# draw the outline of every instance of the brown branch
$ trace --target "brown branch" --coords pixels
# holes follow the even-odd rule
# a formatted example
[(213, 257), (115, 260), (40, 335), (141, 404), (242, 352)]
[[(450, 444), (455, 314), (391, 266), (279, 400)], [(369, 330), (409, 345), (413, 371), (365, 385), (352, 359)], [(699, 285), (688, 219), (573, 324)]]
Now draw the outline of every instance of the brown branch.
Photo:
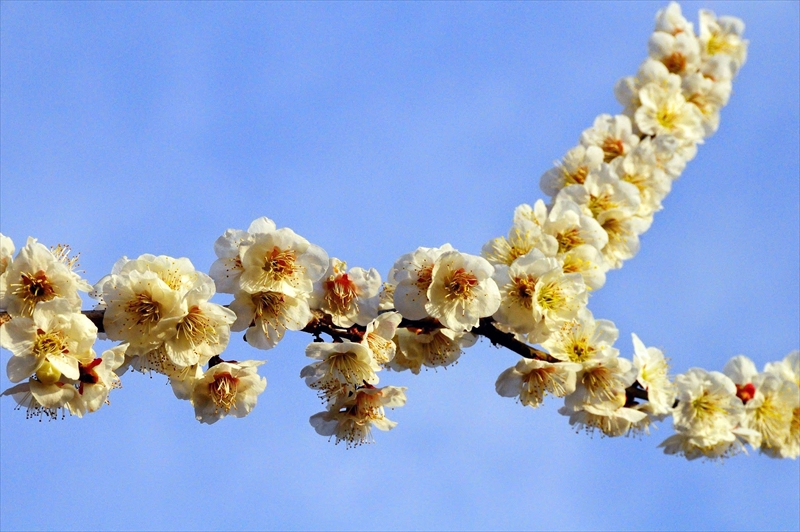
[[(517, 340), (514, 334), (501, 331), (495, 327), (492, 317), (480, 318), (479, 325), (471, 329), (471, 333), (487, 338), (493, 345), (503, 347), (525, 358), (554, 362), (560, 361), (547, 353)], [(315, 317), (301, 331), (311, 334), (318, 341), (323, 341), (320, 334), (326, 334), (336, 341), (348, 340), (354, 342), (361, 342), (366, 334), (366, 327), (357, 324), (347, 328), (336, 326), (332, 321), (330, 316), (321, 312), (315, 312)], [(403, 318), (399, 325), (400, 328), (414, 329), (430, 332), (443, 327), (436, 319), (410, 320)], [(625, 405), (636, 405), (635, 399), (648, 401), (648, 393), (636, 382), (626, 390), (627, 401)], [(104, 332), (103, 322), (104, 310), (85, 310), (81, 312), (90, 319), (100, 332)], [(13, 318), (5, 311), (0, 311), (0, 326)]]

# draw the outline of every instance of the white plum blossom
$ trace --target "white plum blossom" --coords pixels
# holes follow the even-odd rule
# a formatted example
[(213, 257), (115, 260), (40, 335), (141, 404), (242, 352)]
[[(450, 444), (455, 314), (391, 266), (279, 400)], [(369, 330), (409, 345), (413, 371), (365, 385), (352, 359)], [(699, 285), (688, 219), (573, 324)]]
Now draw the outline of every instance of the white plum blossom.
[(541, 226), (529, 220), (524, 219), (515, 221), (509, 232), (507, 237), (498, 237), (488, 242), (483, 246), (481, 255), (494, 265), (510, 265), (517, 259), (527, 254), (533, 250), (538, 250), (548, 256), (555, 256), (558, 250), (558, 243), (554, 237), (543, 233)]
[(614, 356), (607, 357), (597, 357), (583, 363), (581, 369), (577, 374), (575, 392), (566, 396), (564, 408), (570, 412), (586, 410), (595, 415), (611, 415), (626, 404), (627, 398), (625, 389), (636, 380), (636, 370), (632, 366), (631, 362), (626, 359)]
[(560, 258), (563, 263), (562, 267), (564, 274), (577, 273), (581, 275), (588, 291), (600, 289), (605, 284), (606, 278), (606, 271), (608, 267), (602, 253), (596, 248), (587, 244), (579, 245), (560, 255)]
[[(660, 61), (648, 57), (640, 66), (636, 76), (630, 76), (620, 79), (615, 86), (614, 90), (616, 98), (624, 107), (623, 114), (633, 119), (636, 111), (641, 105), (639, 94), (640, 89), (649, 84), (653, 83), (669, 91), (680, 89), (682, 79), (679, 75), (670, 73), (666, 66)], [(634, 131), (639, 131), (638, 125), (633, 120), (632, 124)]]
[(547, 220), (549, 213), (549, 209), (542, 199), (538, 199), (532, 207), (527, 204), (522, 204), (515, 208), (513, 219), (513, 223), (517, 223), (524, 220), (532, 222), (536, 225), (543, 226)]
[(673, 422), (676, 433), (660, 444), (664, 449), (666, 454), (680, 454), (691, 460), (702, 457), (714, 459), (733, 455), (744, 450), (744, 443), (748, 443), (754, 448), (760, 446), (761, 438), (759, 432), (746, 428), (744, 406), (736, 394), (736, 386), (730, 378), (719, 372), (709, 372), (700, 368), (692, 368), (686, 373), (678, 375), (675, 380), (678, 404), (673, 410)]
[(460, 333), (447, 329), (437, 329), (429, 331), (402, 328), (397, 330), (396, 339), (398, 346), (394, 358), (386, 365), (389, 370), (400, 371), (409, 370), (414, 374), (418, 374), (423, 366), (431, 368), (452, 366), (459, 359), (464, 349), (470, 347), (476, 343), (477, 337), (470, 333)]
[(157, 256), (150, 254), (144, 254), (135, 259), (127, 261), (121, 266), (119, 275), (124, 276), (130, 275), (134, 271), (139, 273), (152, 272), (172, 290), (183, 296), (200, 282), (204, 282), (211, 279), (201, 272), (197, 272), (190, 260), (184, 257), (176, 258), (163, 255)]
[(80, 377), (79, 364), (88, 363), (95, 358), (92, 348), (97, 336), (97, 327), (83, 314), (73, 311), (71, 303), (62, 297), (37, 304), (31, 317), (16, 317), (0, 327), (0, 346), (11, 351), (13, 356), (9, 359), (7, 370), (9, 381), (16, 383), (35, 375), (40, 382), (47, 384), (55, 384), (61, 377), (76, 380)]
[(106, 307), (103, 323), (107, 337), (112, 340), (125, 341), (130, 344), (128, 355), (133, 356), (143, 354), (157, 347), (168, 337), (176, 333), (175, 326), (186, 315), (188, 310), (182, 294), (168, 286), (156, 272), (150, 270), (142, 271), (134, 270), (120, 275), (115, 275), (105, 282), (102, 291)]
[(227, 229), (224, 234), (217, 239), (214, 245), (214, 251), (218, 258), (210, 267), (209, 274), (214, 281), (218, 292), (233, 294), (239, 290), (239, 278), (244, 270), (239, 252), (241, 244), (248, 245), (252, 243), (252, 235), (245, 231), (234, 229)]
[(599, 168), (604, 159), (605, 155), (602, 148), (596, 145), (585, 146), (580, 144), (568, 151), (561, 161), (556, 161), (553, 168), (544, 173), (540, 179), (540, 187), (543, 192), (551, 197), (556, 196), (561, 189), (569, 185), (582, 185), (590, 172)]
[(563, 254), (583, 244), (591, 245), (599, 250), (603, 249), (608, 242), (608, 235), (596, 220), (582, 211), (581, 207), (571, 200), (563, 198), (555, 202), (543, 226), (543, 232), (554, 237), (558, 243), (558, 254)]
[(63, 418), (68, 410), (68, 404), (79, 391), (71, 384), (60, 381), (48, 384), (30, 378), (27, 382), (21, 383), (7, 389), (0, 395), (12, 397), (17, 403), (17, 408), (25, 408), (27, 419), (47, 417), (50, 421), (58, 419), (59, 415)]
[(675, 386), (669, 378), (669, 365), (661, 350), (654, 347), (646, 347), (636, 334), (632, 334), (634, 349), (633, 364), (637, 371), (637, 381), (648, 394), (648, 401), (641, 409), (660, 420), (671, 412), (676, 395)]
[(15, 251), (15, 247), (11, 238), (0, 233), (0, 305), (5, 297), (6, 287), (6, 271), (11, 262), (12, 262)]
[(537, 407), (543, 403), (544, 397), (548, 393), (557, 397), (563, 397), (574, 392), (576, 385), (576, 373), (582, 369), (582, 365), (569, 362), (558, 362), (554, 363), (541, 360), (523, 358), (513, 367), (507, 369), (500, 374), (495, 385), (497, 393), (504, 397), (519, 398), (520, 403), (526, 406)]
[(347, 264), (339, 259), (331, 258), (327, 271), (316, 284), (310, 300), (311, 308), (321, 310), (330, 315), (334, 324), (341, 327), (349, 327), (357, 323), (364, 326), (377, 317), (380, 298), (379, 293), (382, 286), (380, 274), (372, 267), (369, 271), (359, 267), (347, 269)]
[(735, 17), (724, 16), (717, 18), (712, 11), (703, 9), (699, 14), (699, 38), (701, 45), (701, 51), (704, 61), (721, 54), (730, 58), (732, 71), (734, 75), (746, 60), (747, 54), (748, 41), (742, 38), (745, 26), (742, 20)]
[(214, 249), (218, 259), (211, 265), (209, 274), (214, 279), (217, 292), (235, 294), (240, 290), (239, 279), (244, 270), (241, 260), (241, 249), (246, 250), (253, 242), (254, 235), (269, 233), (276, 230), (276, 224), (267, 217), (260, 217), (252, 222), (247, 231), (235, 229), (229, 229), (217, 239), (214, 245)]
[(648, 45), (650, 57), (663, 63), (669, 72), (683, 77), (698, 71), (701, 62), (699, 42), (693, 34), (686, 32), (681, 32), (675, 35), (666, 32), (656, 31), (651, 35)]
[(784, 380), (791, 382), (800, 388), (800, 350), (794, 350), (787, 355), (781, 362), (772, 362), (765, 365), (764, 372), (772, 374)]
[(367, 325), (362, 344), (368, 347), (374, 360), (381, 365), (386, 364), (394, 358), (396, 351), (396, 345), (393, 341), (403, 317), (398, 312), (385, 312)]
[(230, 310), (236, 314), (236, 320), (231, 326), (231, 330), (236, 331), (246, 330), (245, 339), (252, 347), (265, 350), (273, 348), (283, 337), (287, 330), (298, 331), (303, 329), (314, 317), (307, 300), (302, 294), (295, 297), (279, 292), (268, 291), (251, 294), (240, 290), (235, 295), (235, 299), (230, 305)]
[(119, 378), (115, 372), (125, 361), (125, 350), (128, 344), (122, 344), (103, 352), (101, 356), (86, 364), (80, 364), (80, 372), (78, 388), (78, 392), (67, 404), (71, 414), (81, 417), (85, 414), (95, 412), (104, 404), (108, 403), (108, 397), (110, 390), (121, 386)]
[(618, 159), (611, 163), (611, 169), (620, 180), (636, 187), (639, 194), (639, 209), (633, 214), (651, 222), (653, 214), (662, 208), (662, 201), (671, 190), (672, 181), (664, 169), (660, 167), (654, 142), (648, 137), (643, 140), (633, 151), (624, 157)]
[(546, 257), (538, 249), (517, 260), (509, 267), (499, 266), (493, 277), (500, 290), (501, 303), (494, 316), (495, 320), (522, 334), (532, 334), (528, 341), (535, 342), (543, 340), (554, 328), (565, 322), (572, 320), (585, 305), (588, 297), (588, 293), (582, 276), (577, 273), (564, 274), (561, 262), (554, 258)]
[(314, 283), (322, 277), (328, 267), (328, 256), (322, 248), (312, 244), (288, 228), (282, 228), (270, 232), (253, 234), (253, 242), (249, 246), (241, 245), (240, 249), (243, 271), (239, 279), (240, 288), (249, 293), (272, 291), (279, 292), (295, 297), (301, 294), (308, 294), (312, 292)]
[(660, 135), (667, 134), (673, 136), (684, 144), (693, 144), (702, 141), (704, 133), (702, 125), (703, 115), (696, 106), (688, 102), (679, 88), (666, 89), (654, 83), (650, 83), (641, 88), (639, 92), (641, 103), (635, 114), (635, 119), (640, 131), (648, 135)]
[(682, 33), (687, 33), (694, 36), (693, 24), (684, 17), (680, 5), (673, 1), (665, 8), (658, 11), (655, 18), (655, 31), (664, 32), (674, 35)]
[(575, 320), (565, 323), (552, 333), (542, 345), (554, 358), (564, 361), (586, 364), (596, 359), (617, 357), (619, 353), (613, 346), (618, 338), (618, 331), (613, 322), (606, 320), (595, 320), (588, 308), (584, 308), (579, 311)]
[(490, 316), (496, 312), (500, 304), (500, 295), (497, 285), (491, 277), (494, 272), (492, 265), (484, 258), (455, 251), (450, 251), (441, 255), (433, 267), (431, 284), (428, 290), (428, 301), (425, 306), (429, 315), (437, 319), (445, 326), (455, 331), (466, 332), (479, 324), (479, 319)]
[(613, 116), (606, 114), (601, 114), (595, 120), (593, 126), (582, 133), (580, 140), (581, 144), (587, 147), (596, 146), (602, 149), (604, 156), (603, 161), (607, 163), (618, 157), (626, 154), (639, 143), (639, 137), (632, 132), (632, 124), (630, 118), (624, 115)]
[(240, 362), (222, 362), (209, 368), (201, 377), (195, 381), (191, 397), (191, 402), (195, 409), (196, 419), (202, 423), (212, 424), (226, 416), (243, 417), (249, 414), (256, 405), (257, 401), (257, 396), (265, 390), (267, 383), (266, 378), (259, 377), (256, 368), (265, 362), (249, 360)]
[(336, 444), (344, 440), (348, 448), (374, 442), (371, 432), (373, 426), (383, 431), (389, 431), (398, 424), (385, 417), (385, 408), (393, 408), (402, 406), (406, 403), (405, 387), (398, 387), (390, 386), (379, 388), (367, 385), (358, 389), (350, 396), (342, 398), (331, 406), (329, 410), (311, 416), (310, 423), (318, 434), (325, 436), (336, 437)]
[(704, 137), (709, 137), (718, 129), (720, 117), (720, 109), (728, 103), (732, 85), (729, 80), (715, 81), (699, 73), (695, 73), (685, 78), (682, 84), (682, 91), (687, 101), (697, 107), (701, 114), (701, 122), (704, 132)]
[(26, 244), (7, 267), (4, 273), (5, 292), (0, 304), (11, 316), (31, 316), (36, 305), (58, 298), (62, 298), (69, 302), (75, 311), (80, 311), (81, 301), (78, 291), (90, 291), (92, 286), (71, 270), (75, 263), (64, 254), (58, 256), (34, 238), (29, 238)]
[(379, 381), (376, 372), (381, 369), (366, 346), (359, 343), (346, 341), (338, 343), (315, 342), (308, 345), (305, 355), (318, 361), (303, 368), (300, 375), (309, 387), (319, 391), (320, 396), (334, 402), (337, 395), (347, 395), (347, 391), (364, 384), (375, 384)]
[(199, 364), (204, 365), (214, 356), (223, 352), (229, 342), (231, 326), (237, 318), (234, 312), (220, 305), (208, 301), (214, 294), (214, 283), (209, 277), (202, 275), (202, 281), (186, 294), (183, 301), (187, 311), (175, 325), (175, 334), (167, 337), (164, 343), (164, 350), (171, 363), (181, 367)]
[(428, 302), (428, 290), (431, 284), (433, 268), (436, 261), (442, 254), (454, 250), (449, 243), (437, 248), (418, 247), (415, 251), (401, 256), (394, 264), (389, 274), (389, 280), (396, 283), (394, 291), (394, 307), (406, 318), (412, 320), (420, 320), (429, 316), (425, 307)]

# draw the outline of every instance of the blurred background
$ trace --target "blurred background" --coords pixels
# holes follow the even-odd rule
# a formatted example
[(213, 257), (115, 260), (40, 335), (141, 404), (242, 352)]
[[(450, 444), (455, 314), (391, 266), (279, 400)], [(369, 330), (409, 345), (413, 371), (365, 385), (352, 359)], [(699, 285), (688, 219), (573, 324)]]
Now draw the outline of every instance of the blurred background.
[[(80, 253), (85, 277), (94, 284), (122, 255), (159, 254), (188, 257), (204, 272), (214, 260), (213, 242), (226, 228), (246, 228), (254, 218), (266, 215), (354, 266), (376, 267), (384, 276), (398, 256), (419, 247), (447, 243), (476, 255), (487, 240), (506, 233), (515, 206), (540, 199), (539, 176), (568, 150), (599, 113), (617, 113), (613, 83), (639, 68), (660, 2), (404, 3), (240, 3), (2, 2), (0, 11), (0, 230), (20, 248), (31, 235), (48, 245), (67, 243)], [(315, 434), (307, 418), (324, 407), (298, 376), (310, 337), (296, 332), (270, 352), (253, 350), (235, 335), (225, 359), (266, 359), (267, 389), (249, 417), (200, 426), (189, 403), (176, 400), (164, 377), (126, 374), (110, 403), (92, 416), (48, 422), (27, 421), (8, 396), (0, 400), (0, 526), (3, 530), (324, 529), (800, 529), (800, 468), (797, 461), (740, 455), (718, 465), (663, 455), (657, 445), (672, 432), (667, 422), (648, 437), (611, 439), (575, 433), (552, 399), (536, 411), (495, 395), (495, 377), (518, 358), (483, 341), (465, 353), (456, 366), (415, 375), (382, 372), (381, 384), (407, 386), (408, 404), (387, 416), (400, 423), (391, 433), (375, 433), (377, 443), (349, 451)], [(696, 22), (700, 7), (743, 18), (752, 45), (717, 134), (702, 145), (642, 240), (642, 251), (590, 299), (590, 310), (618, 326), (622, 356), (632, 356), (631, 332), (666, 352), (676, 374), (695, 366), (719, 370), (734, 354), (748, 354), (760, 368), (800, 347), (800, 76), (800, 3), (684, 2), (684, 14)]]

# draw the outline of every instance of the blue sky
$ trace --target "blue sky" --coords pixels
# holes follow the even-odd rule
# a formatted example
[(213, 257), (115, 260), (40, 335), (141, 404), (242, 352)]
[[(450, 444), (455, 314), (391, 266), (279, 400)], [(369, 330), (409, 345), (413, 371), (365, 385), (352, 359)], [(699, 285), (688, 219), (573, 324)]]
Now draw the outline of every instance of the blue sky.
[[(92, 283), (108, 272), (117, 258), (148, 253), (184, 256), (205, 272), (214, 260), (213, 242), (226, 228), (245, 228), (255, 217), (267, 215), (354, 266), (375, 267), (384, 274), (402, 252), (449, 242), (464, 252), (477, 253), (484, 242), (507, 231), (515, 205), (539, 199), (538, 176), (569, 149), (598, 114), (619, 112), (612, 85), (643, 61), (655, 12), (666, 3), (77, 3), (1, 3), (0, 11), (0, 230), (21, 246), (29, 234), (48, 244), (71, 243)], [(574, 434), (553, 400), (536, 411), (495, 395), (494, 380), (517, 357), (482, 343), (467, 351), (456, 366), (418, 376), (383, 372), (381, 383), (408, 386), (408, 404), (389, 416), (400, 423), (393, 432), (376, 434), (377, 444), (348, 451), (315, 434), (307, 419), (323, 407), (299, 377), (307, 335), (295, 334), (267, 353), (234, 340), (225, 357), (266, 359), (267, 388), (251, 416), (201, 427), (188, 403), (176, 401), (163, 378), (130, 374), (98, 414), (49, 423), (30, 421), (5, 397), (0, 404), (0, 529), (98, 529), (800, 529), (800, 468), (796, 462), (741, 455), (720, 465), (664, 456), (656, 446), (672, 431), (665, 424), (650, 437), (611, 439)], [(800, 74), (800, 3), (686, 2), (682, 8), (693, 21), (701, 7), (744, 18), (751, 49), (717, 133), (700, 148), (642, 241), (642, 251), (590, 299), (591, 311), (618, 324), (622, 355), (631, 357), (630, 332), (665, 351), (677, 373), (694, 366), (718, 370), (734, 354), (748, 354), (760, 367), (800, 347)]]

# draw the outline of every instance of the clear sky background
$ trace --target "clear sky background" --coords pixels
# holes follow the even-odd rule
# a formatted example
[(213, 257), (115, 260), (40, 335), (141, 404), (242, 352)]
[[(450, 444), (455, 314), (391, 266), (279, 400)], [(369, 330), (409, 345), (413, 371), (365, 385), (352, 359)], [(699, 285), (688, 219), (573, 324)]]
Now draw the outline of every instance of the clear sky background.
[[(354, 266), (377, 267), (384, 276), (397, 257), (418, 247), (451, 243), (463, 252), (478, 253), (483, 243), (508, 231), (515, 205), (540, 199), (539, 176), (568, 150), (599, 113), (617, 113), (612, 85), (642, 62), (655, 13), (666, 3), (110, 3), (5, 3), (0, 4), (0, 230), (21, 247), (29, 235), (49, 245), (68, 243), (81, 253), (86, 278), (95, 283), (119, 257), (149, 253), (188, 257), (204, 272), (214, 262), (213, 241), (227, 228), (243, 228), (264, 214)], [(656, 446), (671, 433), (669, 422), (649, 437), (611, 439), (575, 434), (553, 399), (536, 411), (495, 395), (494, 379), (518, 357), (482, 342), (466, 352), (455, 367), (419, 375), (381, 372), (381, 383), (408, 386), (408, 405), (389, 414), (399, 425), (392, 433), (376, 433), (377, 444), (348, 451), (315, 434), (307, 419), (323, 407), (299, 377), (309, 336), (297, 332), (270, 352), (256, 351), (235, 337), (224, 358), (269, 360), (261, 369), (270, 383), (251, 416), (200, 426), (188, 402), (175, 400), (163, 377), (129, 374), (98, 414), (49, 423), (27, 420), (7, 396), (0, 403), (0, 527), (4, 530), (307, 529), (800, 529), (800, 468), (797, 461), (777, 461), (759, 455), (737, 456), (720, 465), (666, 456)], [(683, 11), (694, 21), (701, 6), (744, 18), (751, 47), (717, 134), (700, 148), (642, 241), (642, 251), (590, 299), (590, 310), (619, 326), (621, 353), (631, 357), (631, 331), (670, 356), (675, 373), (697, 366), (719, 370), (730, 357), (744, 352), (760, 367), (800, 347), (799, 3), (686, 2)]]

